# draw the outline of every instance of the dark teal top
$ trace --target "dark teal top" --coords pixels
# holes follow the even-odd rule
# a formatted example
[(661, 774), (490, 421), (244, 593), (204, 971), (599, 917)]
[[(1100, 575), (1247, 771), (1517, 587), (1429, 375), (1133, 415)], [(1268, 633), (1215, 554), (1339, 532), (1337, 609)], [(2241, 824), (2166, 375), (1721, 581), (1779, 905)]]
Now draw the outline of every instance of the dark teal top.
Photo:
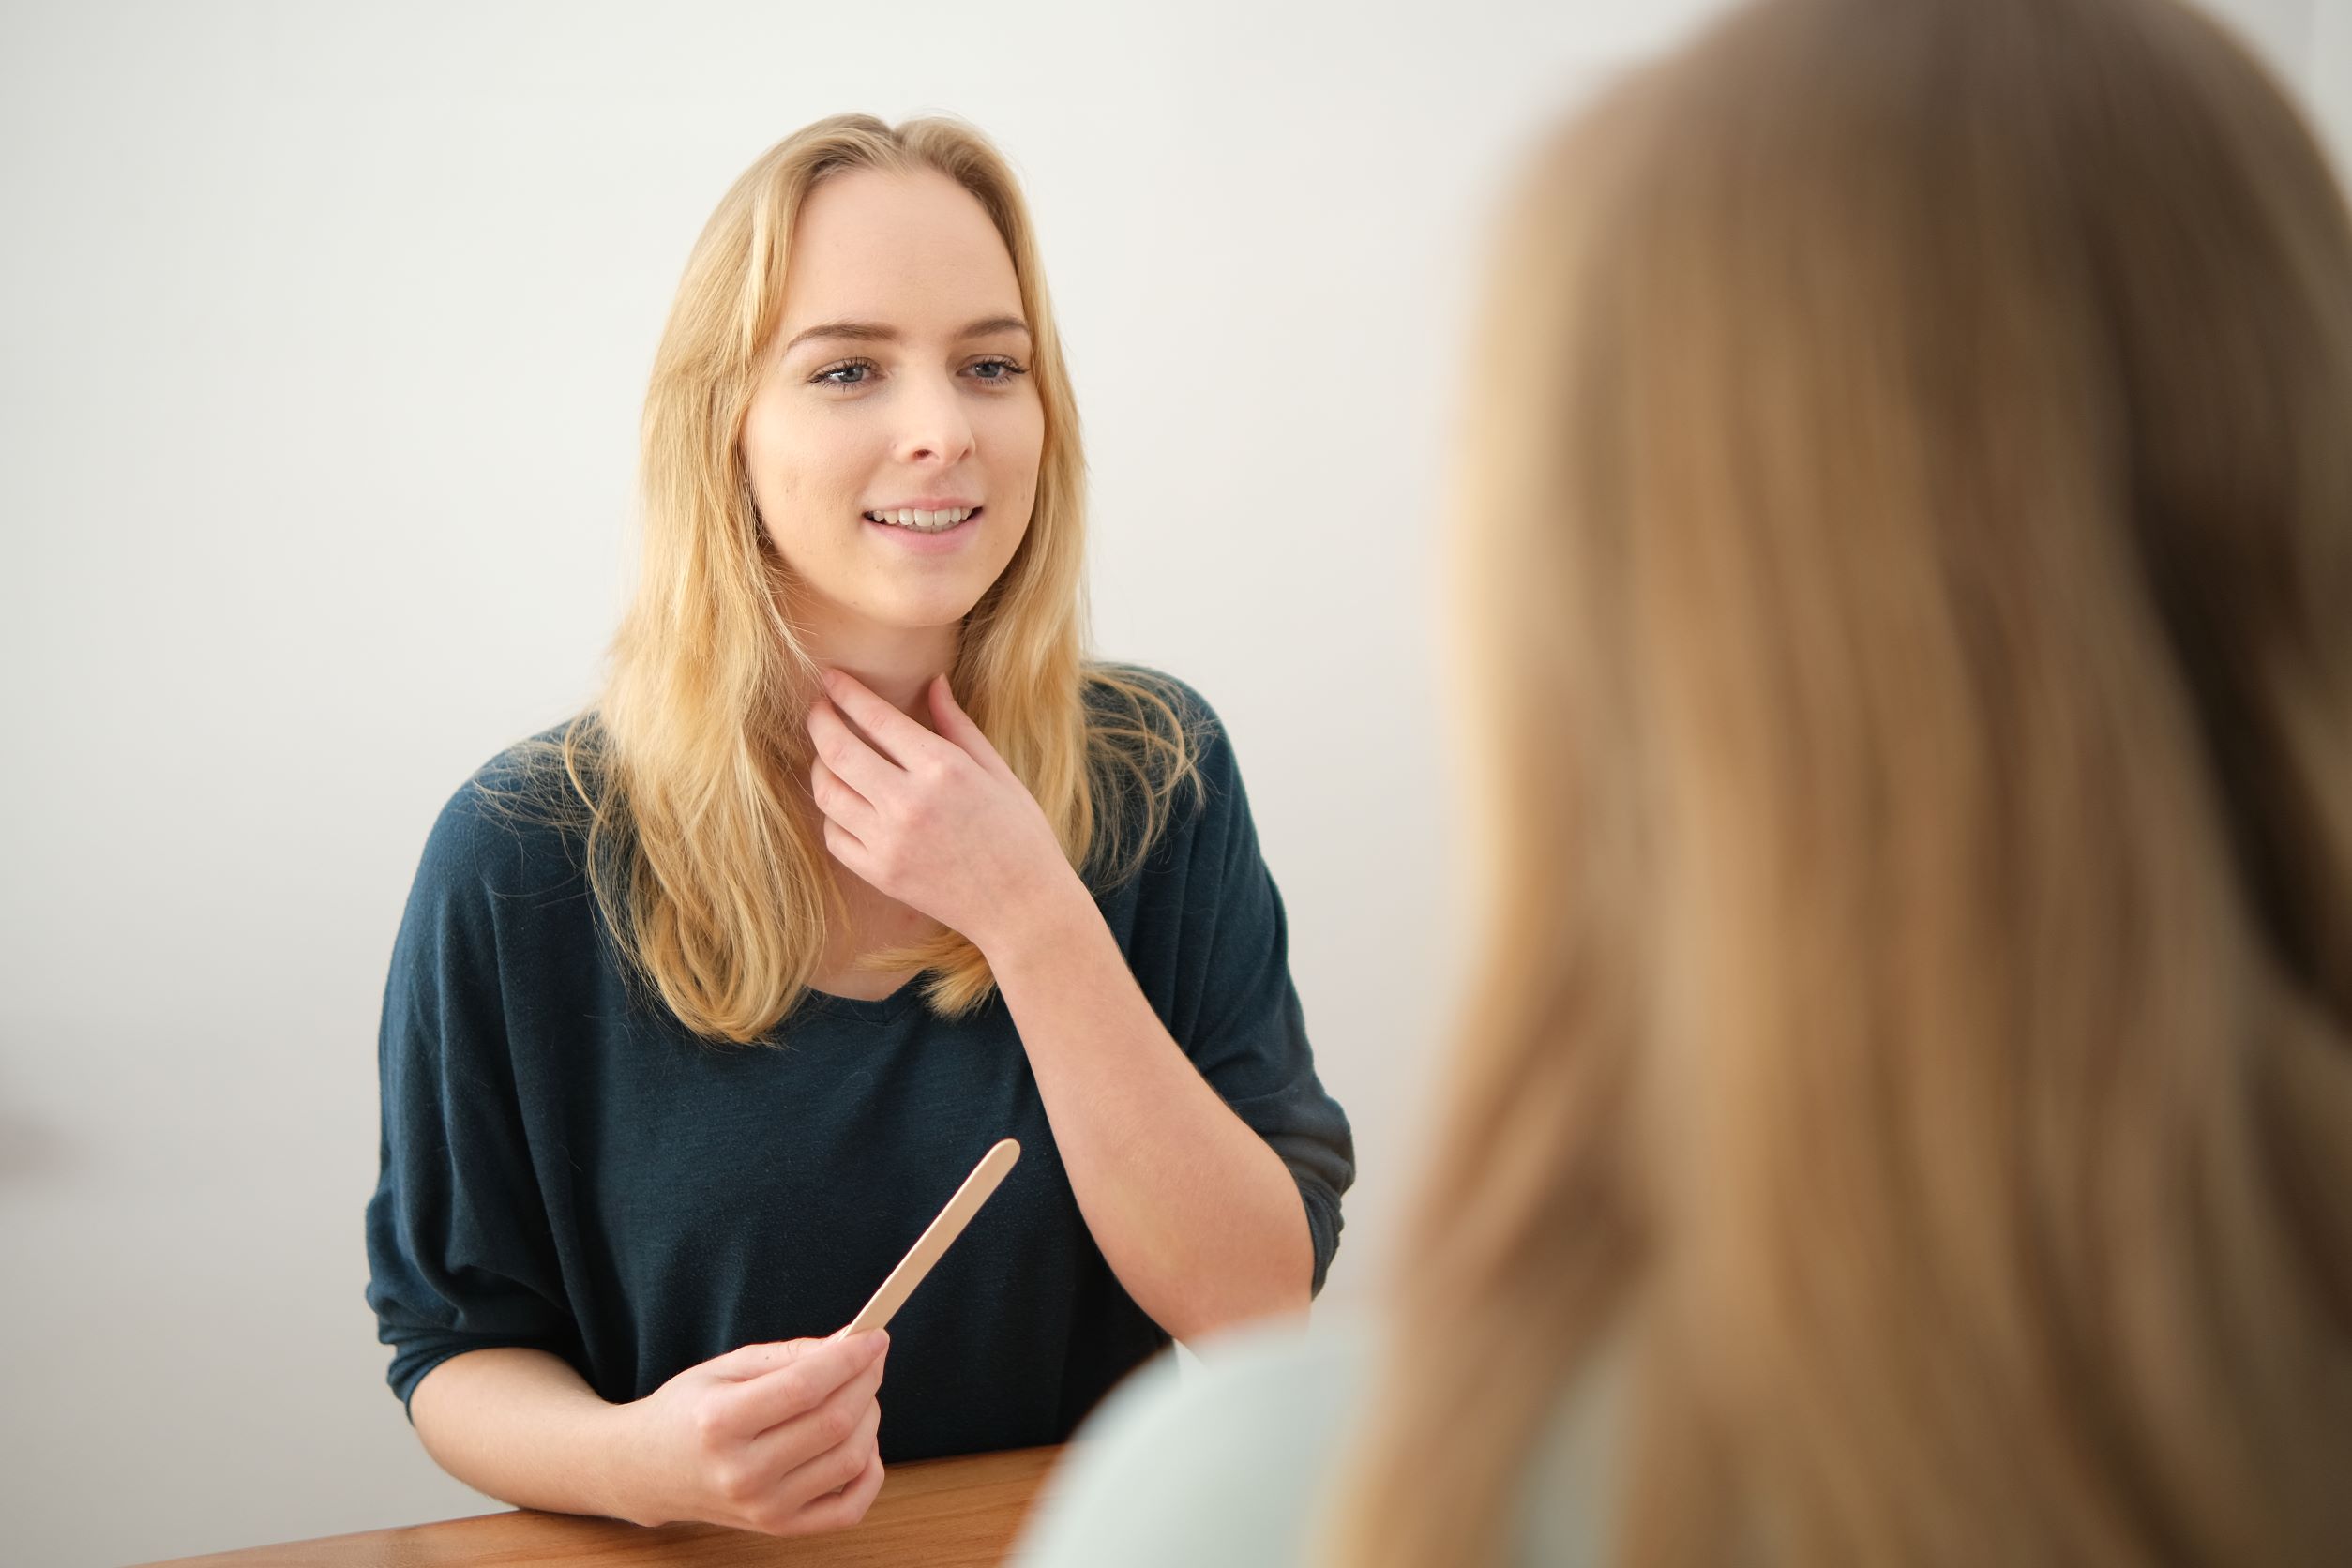
[[(929, 1013), (912, 982), (882, 1001), (811, 994), (763, 1040), (743, 1048), (700, 1040), (626, 978), (588, 886), (578, 830), (517, 817), (487, 803), (480, 789), (520, 781), (514, 747), (460, 788), (432, 827), (394, 949), (380, 1033), (383, 1166), (366, 1217), (370, 1304), (393, 1353), (388, 1380), (404, 1401), (426, 1372), (453, 1354), (491, 1346), (532, 1346), (565, 1357), (607, 1401), (641, 1398), (681, 1370), (747, 1343), (829, 1334), (849, 1321), (990, 1144), (1010, 1136), (1023, 1146), (1017, 1168), (895, 1319), (880, 1440), (885, 1462), (1061, 1441), (1121, 1376), (1168, 1342), (1115, 1278), (1084, 1226), (1018, 1035), (1000, 996), (960, 1023)], [(1319, 1291), (1338, 1239), (1354, 1152), (1346, 1116), (1319, 1082), (1287, 961), (1284, 906), (1259, 850), (1233, 751), (1199, 694), (1170, 682), (1185, 701), (1206, 792), (1185, 793), (1140, 874), (1095, 897), (1147, 999), (1206, 1080), (1280, 1155), (1295, 1178), (1312, 1240)]]

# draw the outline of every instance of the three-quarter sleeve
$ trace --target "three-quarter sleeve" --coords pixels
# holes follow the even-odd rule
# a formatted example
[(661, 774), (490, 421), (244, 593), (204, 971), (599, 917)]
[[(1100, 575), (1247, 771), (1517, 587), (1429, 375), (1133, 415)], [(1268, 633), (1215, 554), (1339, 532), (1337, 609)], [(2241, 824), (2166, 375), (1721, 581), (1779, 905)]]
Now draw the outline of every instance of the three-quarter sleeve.
[(545, 1211), (535, 1177), (505, 1033), (496, 894), (483, 877), (484, 843), (507, 830), (486, 819), (477, 788), (470, 781), (445, 808), (431, 832), (397, 936), (384, 1003), (379, 1042), (382, 1124), (380, 1177), (365, 1218), (370, 1278), (365, 1296), (379, 1319), (379, 1338), (394, 1349), (387, 1380), (405, 1404), (423, 1375), (452, 1355), (488, 1347), (523, 1346), (576, 1357), (577, 1329), (566, 1310)]
[(1317, 1076), (1298, 993), (1289, 970), (1285, 904), (1262, 855), (1235, 754), (1213, 711), (1186, 687), (1195, 705), (1203, 797), (1182, 851), (1185, 867), (1170, 1031), (1220, 1097), (1280, 1155), (1298, 1185), (1315, 1249), (1311, 1289), (1319, 1293), (1339, 1242), (1342, 1195), (1354, 1178), (1352, 1136), (1345, 1113)]

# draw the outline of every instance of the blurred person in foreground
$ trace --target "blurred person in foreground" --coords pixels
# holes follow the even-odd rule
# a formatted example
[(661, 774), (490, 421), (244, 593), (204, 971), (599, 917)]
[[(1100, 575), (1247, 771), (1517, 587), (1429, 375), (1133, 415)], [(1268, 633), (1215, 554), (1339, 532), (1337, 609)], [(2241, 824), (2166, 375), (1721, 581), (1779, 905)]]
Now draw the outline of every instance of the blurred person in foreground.
[(1472, 763), (1485, 935), (1452, 1054), (1448, 1109), (1380, 1323), (1212, 1344), (1198, 1373), (1132, 1379), (1085, 1433), (1026, 1543), (1026, 1563), (2317, 1564), (2352, 1552), (2352, 221), (2312, 135), (2269, 74), (2212, 20), (2170, 0), (1767, 0), (1624, 82), (1534, 156), (1513, 191), (1470, 368), (1455, 505), (1461, 731)]

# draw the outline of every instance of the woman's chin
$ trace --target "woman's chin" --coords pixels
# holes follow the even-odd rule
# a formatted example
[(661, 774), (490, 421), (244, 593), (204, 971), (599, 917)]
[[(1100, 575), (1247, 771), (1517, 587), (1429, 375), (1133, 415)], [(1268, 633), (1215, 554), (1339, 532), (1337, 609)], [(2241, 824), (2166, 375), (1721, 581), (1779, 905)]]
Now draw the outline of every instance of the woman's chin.
[(828, 600), (817, 613), (801, 615), (800, 624), (824, 634), (828, 629), (866, 636), (901, 636), (915, 638), (958, 627), (980, 598), (978, 594), (950, 594), (914, 597), (874, 595), (854, 605)]
[(877, 612), (874, 618), (882, 624), (912, 633), (956, 626), (961, 623), (979, 600), (978, 593), (961, 593), (898, 601)]

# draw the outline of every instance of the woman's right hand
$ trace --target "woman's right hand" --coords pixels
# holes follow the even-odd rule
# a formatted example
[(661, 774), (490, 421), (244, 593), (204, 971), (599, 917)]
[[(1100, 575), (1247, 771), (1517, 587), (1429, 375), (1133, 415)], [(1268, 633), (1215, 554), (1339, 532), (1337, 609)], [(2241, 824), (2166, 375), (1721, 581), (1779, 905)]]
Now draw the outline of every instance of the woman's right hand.
[(626, 1406), (636, 1480), (626, 1516), (638, 1523), (708, 1522), (782, 1537), (838, 1530), (862, 1520), (884, 1476), (877, 1441), (880, 1415), (876, 1395), (882, 1379), (889, 1336), (877, 1330), (853, 1336), (753, 1344), (683, 1370), (646, 1397)]

